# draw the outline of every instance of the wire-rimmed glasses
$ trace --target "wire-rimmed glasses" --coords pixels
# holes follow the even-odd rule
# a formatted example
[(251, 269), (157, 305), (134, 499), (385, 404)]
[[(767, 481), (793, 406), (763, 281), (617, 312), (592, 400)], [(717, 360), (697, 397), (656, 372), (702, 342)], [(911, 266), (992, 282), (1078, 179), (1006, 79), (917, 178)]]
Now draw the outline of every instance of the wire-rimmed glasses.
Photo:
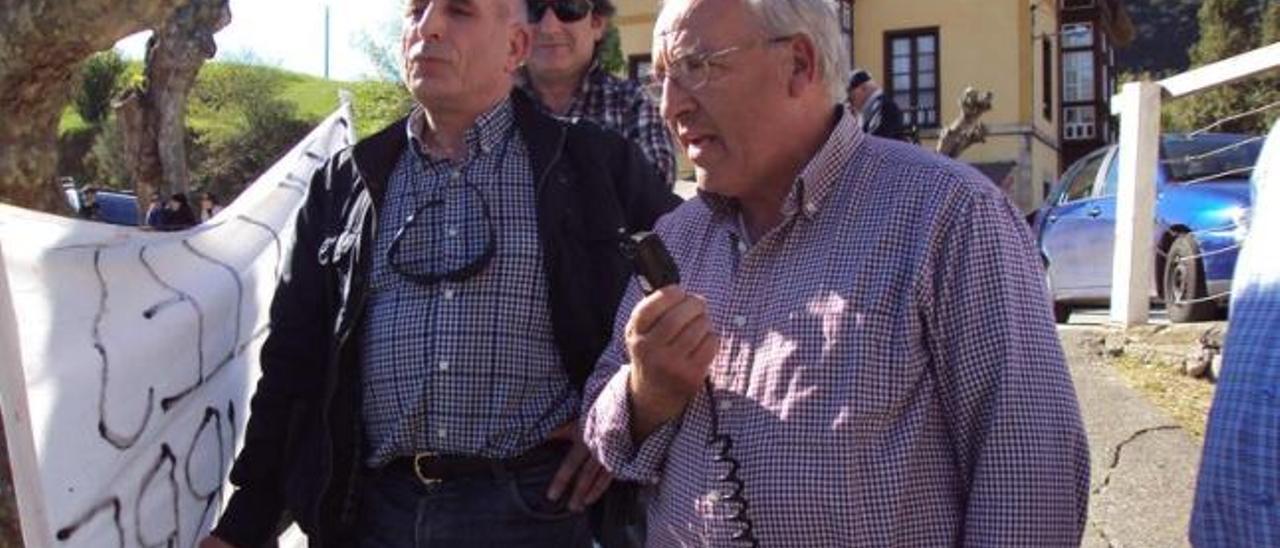
[(692, 52), (668, 61), (665, 66), (654, 70), (644, 87), (648, 96), (656, 102), (661, 101), (666, 82), (670, 79), (687, 92), (694, 92), (704, 87), (711, 81), (713, 70), (717, 65), (717, 60), (728, 55), (757, 46), (767, 46), (789, 41), (794, 36), (780, 36), (761, 41), (731, 46), (708, 52)]

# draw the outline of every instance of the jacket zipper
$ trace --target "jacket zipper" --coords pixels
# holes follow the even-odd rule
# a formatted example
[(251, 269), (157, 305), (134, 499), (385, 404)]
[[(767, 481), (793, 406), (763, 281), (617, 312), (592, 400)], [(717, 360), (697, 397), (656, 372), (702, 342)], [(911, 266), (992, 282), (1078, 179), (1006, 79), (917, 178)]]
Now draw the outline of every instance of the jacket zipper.
[[(320, 478), (320, 489), (312, 510), (317, 519), (323, 520), (321, 512), (335, 472), (333, 468), (336, 464), (334, 457), (333, 441), (329, 425), (329, 408), (334, 398), (341, 365), (342, 352), (358, 319), (352, 319), (342, 332), (337, 333), (337, 339), (331, 347), (331, 364), (328, 368), (328, 376), (325, 396), (321, 410), (324, 429), (325, 454), (329, 455), (329, 471)], [(347, 304), (355, 304), (355, 310), (362, 314), (367, 295), (367, 278), (362, 276), (359, 287), (354, 287), (356, 300)], [(370, 234), (376, 234), (377, 226), (377, 216), (371, 195), (365, 214), (371, 226)], [(348, 478), (348, 493), (344, 494), (342, 504), (339, 508), (339, 518), (346, 511), (354, 486), (353, 478)], [(358, 271), (359, 253), (352, 263), (352, 274)], [(373, 242), (361, 241), (362, 250)], [(324, 524), (317, 522), (318, 531), (323, 531)], [(325, 540), (320, 538), (320, 545), (324, 546)], [(363, 227), (362, 223), (362, 240), (364, 240)]]

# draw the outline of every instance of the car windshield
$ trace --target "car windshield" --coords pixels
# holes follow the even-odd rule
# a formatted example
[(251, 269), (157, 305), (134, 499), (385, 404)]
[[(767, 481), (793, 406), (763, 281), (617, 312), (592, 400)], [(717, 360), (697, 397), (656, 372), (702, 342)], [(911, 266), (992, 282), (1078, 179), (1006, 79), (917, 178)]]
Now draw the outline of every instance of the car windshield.
[(1263, 142), (1263, 138), (1249, 135), (1203, 134), (1194, 136), (1170, 135), (1163, 139), (1162, 161), (1171, 181), (1187, 183), (1226, 179), (1247, 180), (1250, 175), (1260, 153)]

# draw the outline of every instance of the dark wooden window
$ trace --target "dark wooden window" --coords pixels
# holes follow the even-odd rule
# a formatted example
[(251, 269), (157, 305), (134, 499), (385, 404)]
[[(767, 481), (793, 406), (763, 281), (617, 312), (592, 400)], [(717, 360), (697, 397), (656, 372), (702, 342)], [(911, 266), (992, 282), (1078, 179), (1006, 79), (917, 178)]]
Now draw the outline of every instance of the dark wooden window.
[(631, 80), (635, 80), (643, 83), (647, 83), (652, 71), (651, 54), (637, 54), (628, 57), (628, 75)]
[(1062, 135), (1065, 140), (1095, 140), (1098, 136), (1098, 93), (1094, 27), (1090, 22), (1063, 24), (1059, 34), (1062, 50), (1062, 100), (1063, 106)]
[(885, 64), (887, 76), (885, 84), (885, 92), (903, 112), (905, 125), (909, 127), (913, 124), (923, 128), (938, 127), (940, 118), (939, 101), (940, 78), (939, 71), (940, 44), (938, 28), (931, 28), (889, 32), (885, 34)]
[(1096, 0), (1063, 0), (1062, 5), (1063, 9), (1067, 10), (1084, 9), (1090, 9), (1097, 6)]

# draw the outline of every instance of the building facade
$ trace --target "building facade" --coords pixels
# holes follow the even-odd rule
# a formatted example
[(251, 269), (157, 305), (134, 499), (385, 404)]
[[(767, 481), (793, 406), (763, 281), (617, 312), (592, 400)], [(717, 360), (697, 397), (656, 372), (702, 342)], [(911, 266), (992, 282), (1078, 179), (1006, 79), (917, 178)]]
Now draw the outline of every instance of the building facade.
[[(837, 2), (838, 12), (854, 66), (867, 69), (904, 112), (906, 126), (915, 128), (923, 146), (935, 148), (941, 128), (960, 115), (959, 99), (967, 87), (994, 93), (993, 109), (981, 118), (988, 128), (987, 140), (966, 150), (960, 159), (976, 166), (1003, 187), (1017, 205), (1028, 211), (1038, 206), (1063, 169), (1079, 157), (1109, 141), (1113, 133), (1107, 102), (1115, 90), (1114, 48), (1131, 37), (1132, 31), (1121, 0), (845, 0)], [(649, 72), (653, 25), (659, 6), (655, 0), (619, 0), (616, 21), (631, 77), (642, 78)]]

